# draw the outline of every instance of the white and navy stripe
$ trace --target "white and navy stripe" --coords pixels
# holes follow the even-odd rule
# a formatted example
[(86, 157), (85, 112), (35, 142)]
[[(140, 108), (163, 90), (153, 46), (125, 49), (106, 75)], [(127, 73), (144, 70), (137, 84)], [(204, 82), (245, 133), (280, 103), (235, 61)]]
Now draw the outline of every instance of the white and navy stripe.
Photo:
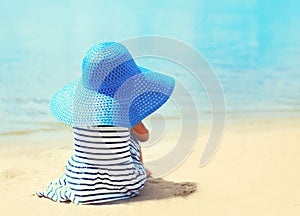
[(55, 182), (51, 182), (46, 188), (45, 191), (36, 193), (40, 196), (47, 197), (55, 201), (71, 201), (77, 204), (85, 204), (100, 203), (128, 198), (137, 195), (139, 190), (143, 187), (146, 180), (146, 176), (144, 168), (140, 160), (139, 144), (133, 135), (132, 136), (127, 128), (107, 126), (98, 126), (96, 127), (86, 127), (82, 128), (74, 127), (74, 153), (67, 163), (65, 170), (65, 174)]

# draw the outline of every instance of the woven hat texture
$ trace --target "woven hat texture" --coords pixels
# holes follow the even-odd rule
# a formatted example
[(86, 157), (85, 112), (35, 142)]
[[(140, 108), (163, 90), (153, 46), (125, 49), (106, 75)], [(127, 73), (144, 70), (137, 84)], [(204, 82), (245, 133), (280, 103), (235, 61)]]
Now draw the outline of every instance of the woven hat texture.
[(65, 124), (73, 126), (85, 126), (108, 125), (127, 127), (131, 128), (163, 105), (169, 98), (173, 91), (175, 83), (174, 79), (168, 76), (137, 66), (131, 55), (125, 46), (120, 43), (114, 42), (104, 42), (90, 48), (83, 60), (82, 65), (82, 77), (74, 81), (60, 89), (52, 95), (50, 102), (50, 110), (54, 117)]

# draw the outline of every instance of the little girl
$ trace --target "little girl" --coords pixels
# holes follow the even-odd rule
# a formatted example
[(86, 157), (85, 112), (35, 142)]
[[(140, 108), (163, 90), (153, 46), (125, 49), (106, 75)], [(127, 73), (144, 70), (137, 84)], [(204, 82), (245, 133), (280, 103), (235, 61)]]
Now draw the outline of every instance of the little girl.
[(53, 115), (60, 121), (73, 127), (74, 139), (74, 152), (66, 165), (64, 174), (55, 181), (50, 183), (43, 191), (37, 192), (38, 197), (45, 197), (58, 202), (70, 201), (79, 204), (95, 204), (128, 198), (138, 195), (146, 180), (147, 174), (142, 162), (142, 155), (138, 141), (147, 141), (149, 136), (148, 131), (141, 121), (162, 106), (169, 98), (174, 88), (174, 81), (171, 77), (137, 66), (132, 57), (124, 45), (114, 42), (104, 42), (93, 47), (87, 52), (82, 64), (82, 77), (65, 86), (53, 94), (50, 103), (50, 109)]

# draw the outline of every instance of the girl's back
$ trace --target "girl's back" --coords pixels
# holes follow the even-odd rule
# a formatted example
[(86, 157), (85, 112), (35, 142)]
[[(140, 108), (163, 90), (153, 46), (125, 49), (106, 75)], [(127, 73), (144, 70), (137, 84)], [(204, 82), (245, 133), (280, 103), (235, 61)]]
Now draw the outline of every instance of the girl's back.
[(130, 133), (127, 127), (97, 126), (95, 127), (74, 127), (74, 153), (66, 165), (65, 174), (56, 181), (51, 183), (44, 192), (39, 192), (39, 196), (45, 196), (56, 201), (64, 201), (71, 200), (75, 203), (80, 204), (86, 204), (99, 203), (128, 198), (138, 194), (138, 190), (142, 188), (146, 180), (146, 173), (140, 160), (139, 145), (135, 138)]

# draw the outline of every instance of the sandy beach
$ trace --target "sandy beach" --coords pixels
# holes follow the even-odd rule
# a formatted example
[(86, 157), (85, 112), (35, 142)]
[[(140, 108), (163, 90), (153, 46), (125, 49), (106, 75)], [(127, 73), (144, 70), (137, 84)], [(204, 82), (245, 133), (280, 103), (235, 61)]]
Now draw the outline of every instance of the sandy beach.
[(68, 140), (56, 140), (42, 141), (43, 135), (35, 139), (28, 135), (19, 135), (9, 139), (1, 139), (0, 164), (0, 180), (1, 184), (0, 205), (1, 215), (118, 215), (204, 215), (208, 216), (213, 215), (296, 215), (300, 215), (300, 144), (300, 118), (291, 118), (289, 119), (257, 120), (248, 120), (227, 124), (221, 147), (211, 162), (203, 168), (199, 168), (199, 160), (208, 134), (208, 130), (202, 133), (198, 145), (183, 165), (162, 179), (149, 180), (139, 196), (132, 199), (109, 204), (86, 206), (77, 206), (73, 204), (56, 203), (46, 199), (41, 199), (34, 195), (36, 190), (43, 188), (49, 182), (62, 174), (65, 162), (72, 153), (72, 137)]

